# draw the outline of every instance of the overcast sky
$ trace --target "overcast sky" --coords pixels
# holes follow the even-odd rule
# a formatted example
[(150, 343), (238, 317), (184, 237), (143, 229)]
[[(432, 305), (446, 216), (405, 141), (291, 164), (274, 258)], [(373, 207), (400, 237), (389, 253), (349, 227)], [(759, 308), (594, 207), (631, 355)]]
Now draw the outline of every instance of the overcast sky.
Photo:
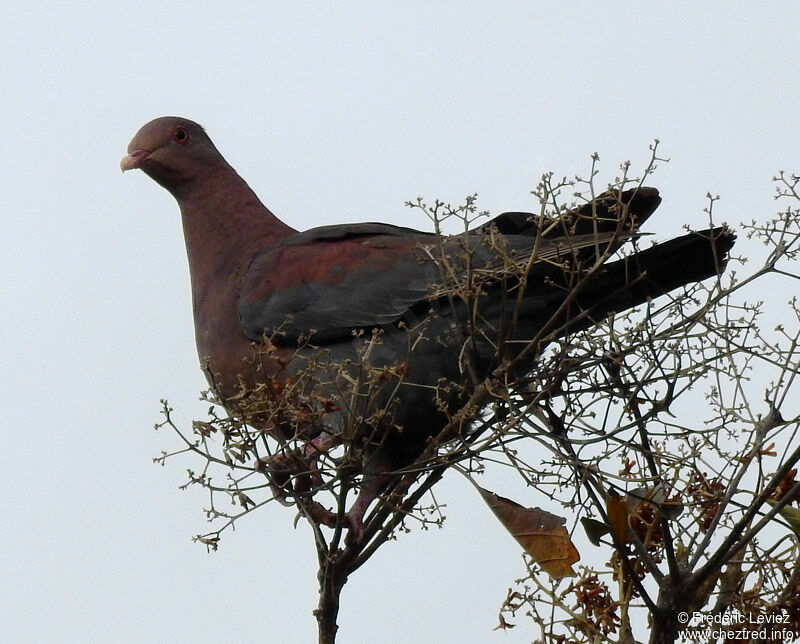
[[(311, 531), (290, 510), (273, 504), (242, 522), (213, 555), (189, 538), (205, 530), (203, 493), (177, 490), (192, 459), (154, 466), (151, 457), (176, 445), (173, 435), (153, 432), (162, 396), (170, 400), (185, 425), (205, 408), (196, 399), (204, 384), (194, 348), (188, 275), (177, 206), (167, 193), (141, 173), (120, 174), (119, 161), (136, 129), (153, 117), (175, 113), (201, 122), (224, 155), (276, 214), (298, 229), (344, 221), (372, 220), (426, 227), (402, 202), (418, 195), (455, 201), (477, 191), (480, 206), (495, 212), (536, 207), (530, 193), (544, 170), (569, 175), (588, 172), (590, 153), (600, 153), (604, 181), (628, 158), (640, 169), (656, 136), (670, 160), (653, 179), (665, 201), (648, 226), (662, 238), (679, 233), (683, 224), (703, 225), (706, 192), (721, 194), (715, 218), (733, 223), (768, 217), (776, 210), (770, 178), (779, 168), (800, 173), (798, 4), (783, 2), (672, 3), (490, 2), (341, 2), (141, 2), (5, 3), (0, 13), (2, 214), (0, 375), (3, 398), (0, 467), (3, 527), (0, 531), (0, 637), (4, 641), (243, 641), (310, 642), (315, 640), (316, 568)], [(492, 632), (506, 589), (525, 572), (519, 550), (464, 480), (453, 474), (437, 490), (449, 516), (444, 529), (403, 535), (355, 574), (344, 591), (339, 642), (530, 642), (537, 635), (523, 617), (510, 633)], [(512, 478), (484, 480), (485, 485), (530, 506), (545, 501)]]

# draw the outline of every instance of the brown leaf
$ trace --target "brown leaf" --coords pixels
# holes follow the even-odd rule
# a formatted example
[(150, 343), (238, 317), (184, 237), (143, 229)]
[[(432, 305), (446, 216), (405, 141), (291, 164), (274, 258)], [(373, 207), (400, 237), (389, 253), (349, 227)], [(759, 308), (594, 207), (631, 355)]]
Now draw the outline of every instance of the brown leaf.
[(609, 490), (606, 500), (606, 510), (610, 524), (618, 539), (621, 544), (627, 543), (628, 509), (625, 498), (617, 494), (613, 490)]
[(793, 468), (784, 477), (777, 488), (769, 498), (771, 501), (780, 501), (792, 488), (797, 482), (796, 478), (797, 472), (797, 468)]
[(527, 508), (482, 488), (477, 487), (483, 498), (503, 525), (533, 559), (552, 577), (557, 579), (576, 574), (571, 565), (579, 560), (580, 556), (564, 526), (566, 519), (537, 508)]

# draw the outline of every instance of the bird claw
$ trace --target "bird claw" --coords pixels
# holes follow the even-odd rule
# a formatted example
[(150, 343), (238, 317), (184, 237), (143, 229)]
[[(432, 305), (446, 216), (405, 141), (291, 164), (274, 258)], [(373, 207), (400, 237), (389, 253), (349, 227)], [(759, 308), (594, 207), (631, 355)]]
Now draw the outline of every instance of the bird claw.
[(322, 434), (310, 442), (297, 449), (266, 457), (260, 460), (259, 467), (267, 476), (274, 499), (285, 506), (291, 507), (295, 503), (289, 499), (309, 495), (313, 496), (313, 491), (321, 487), (324, 482), (317, 464), (320, 455), (328, 451), (335, 442), (333, 438), (326, 434)]
[(304, 462), (298, 453), (276, 455), (261, 460), (261, 469), (268, 479), (273, 498), (285, 506), (291, 506), (295, 504), (289, 498), (296, 498), (310, 493), (315, 489), (321, 486), (323, 482), (322, 477), (316, 466), (316, 456)]
[(289, 500), (289, 496), (294, 494), (294, 489), (291, 484), (292, 476), (291, 470), (284, 465), (288, 460), (282, 455), (278, 455), (263, 459), (259, 463), (268, 480), (270, 489), (274, 499), (284, 506), (290, 507), (294, 504)]
[(342, 515), (326, 508), (313, 498), (315, 491), (323, 487), (324, 481), (317, 464), (319, 457), (336, 444), (337, 439), (324, 433), (297, 449), (274, 455), (261, 460), (261, 468), (267, 477), (275, 500), (286, 506), (291, 506), (298, 502), (302, 503), (305, 515), (313, 523), (334, 529), (339, 525), (348, 531), (344, 542), (349, 545), (361, 543), (365, 538), (366, 528), (363, 519), (370, 504), (375, 500), (387, 481), (386, 472), (381, 472), (366, 476), (359, 493), (349, 510)]
[(356, 510), (352, 509), (341, 516), (337, 513), (326, 508), (321, 504), (315, 501), (311, 501), (305, 505), (305, 510), (308, 517), (312, 522), (333, 529), (342, 523), (347, 532), (345, 539), (347, 545), (357, 544), (362, 542), (365, 534), (366, 528), (363, 522), (363, 511)]

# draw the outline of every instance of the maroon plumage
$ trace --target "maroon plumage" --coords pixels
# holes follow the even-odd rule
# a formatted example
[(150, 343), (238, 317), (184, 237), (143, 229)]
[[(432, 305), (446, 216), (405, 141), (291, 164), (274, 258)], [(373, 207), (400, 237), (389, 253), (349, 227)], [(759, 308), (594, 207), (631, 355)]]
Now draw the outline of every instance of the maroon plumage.
[[(629, 191), (606, 202), (599, 200), (572, 213), (574, 226), (567, 236), (561, 228), (537, 235), (536, 224), (527, 213), (506, 213), (493, 221), (493, 231), (509, 256), (543, 258), (531, 264), (522, 300), (509, 312), (508, 280), (491, 278), (499, 256), (475, 234), (466, 240), (472, 245), (471, 266), (487, 276), (475, 314), (447, 296), (441, 263), (434, 260), (436, 240), (431, 234), (378, 223), (334, 225), (299, 233), (275, 217), (221, 156), (201, 126), (184, 118), (164, 117), (147, 123), (134, 137), (121, 164), (123, 170), (139, 168), (172, 193), (180, 207), (191, 276), (197, 349), (208, 380), (228, 408), (235, 414), (246, 394), (267, 380), (280, 382), (295, 375), (299, 341), (306, 340), (298, 354), (308, 357), (323, 349), (334, 363), (359, 360), (357, 330), (381, 329), (381, 340), (369, 356), (372, 366), (394, 368), (403, 364), (403, 384), (392, 394), (398, 402), (390, 418), (377, 428), (380, 441), (366, 470), (378, 472), (410, 463), (429, 437), (437, 434), (447, 421), (447, 406), (455, 410), (470, 385), (463, 365), (465, 336), (471, 334), (471, 377), (485, 378), (498, 363), (498, 346), (508, 341), (531, 339), (549, 324), (545, 340), (588, 326), (613, 311), (621, 311), (678, 287), (719, 274), (735, 238), (723, 228), (686, 235), (604, 266), (581, 286), (574, 305), (554, 319), (572, 285), (551, 259), (565, 256), (588, 261), (618, 248), (661, 203), (652, 187)], [(444, 240), (444, 249), (458, 271), (465, 268), (462, 237)], [(460, 395), (455, 387), (443, 407), (434, 390), (442, 380), (465, 385)], [(327, 414), (316, 432), (339, 433), (340, 413)], [(375, 483), (356, 505), (353, 526), (377, 490)], [(409, 327), (425, 326), (412, 353), (408, 349)], [(270, 360), (259, 358), (259, 347), (267, 336), (271, 342)], [(485, 322), (481, 329), (466, 329), (466, 318)], [(618, 206), (624, 201), (629, 221), (620, 223)], [(387, 403), (387, 394), (373, 401), (377, 406)], [(506, 337), (488, 338), (500, 328)], [(535, 353), (526, 368), (535, 367)]]

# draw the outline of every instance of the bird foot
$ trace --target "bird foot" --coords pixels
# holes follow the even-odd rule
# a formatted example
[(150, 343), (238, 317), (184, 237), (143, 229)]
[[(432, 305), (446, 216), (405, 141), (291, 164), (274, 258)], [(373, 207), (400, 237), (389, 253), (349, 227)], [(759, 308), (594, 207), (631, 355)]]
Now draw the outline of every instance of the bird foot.
[[(351, 510), (345, 513), (342, 518), (347, 534), (345, 538), (345, 543), (349, 545), (362, 542), (365, 532), (365, 525), (363, 522), (363, 511), (355, 511)], [(336, 528), (340, 521), (338, 513), (331, 511), (316, 501), (312, 501), (305, 506), (306, 511), (309, 518), (312, 522), (325, 526), (332, 529)]]
[(317, 464), (320, 456), (328, 451), (336, 442), (334, 438), (324, 433), (299, 448), (262, 459), (260, 463), (261, 468), (268, 478), (270, 488), (275, 499), (284, 506), (291, 506), (295, 503), (289, 499), (312, 493), (323, 484), (323, 479)]
[[(358, 544), (363, 542), (366, 531), (364, 517), (369, 507), (378, 496), (388, 480), (388, 474), (382, 471), (378, 474), (367, 475), (357, 497), (350, 508), (341, 518), (348, 532), (344, 542), (348, 545)], [(340, 520), (338, 513), (333, 512), (316, 503), (318, 513), (312, 518), (322, 525), (332, 528), (336, 527)]]

